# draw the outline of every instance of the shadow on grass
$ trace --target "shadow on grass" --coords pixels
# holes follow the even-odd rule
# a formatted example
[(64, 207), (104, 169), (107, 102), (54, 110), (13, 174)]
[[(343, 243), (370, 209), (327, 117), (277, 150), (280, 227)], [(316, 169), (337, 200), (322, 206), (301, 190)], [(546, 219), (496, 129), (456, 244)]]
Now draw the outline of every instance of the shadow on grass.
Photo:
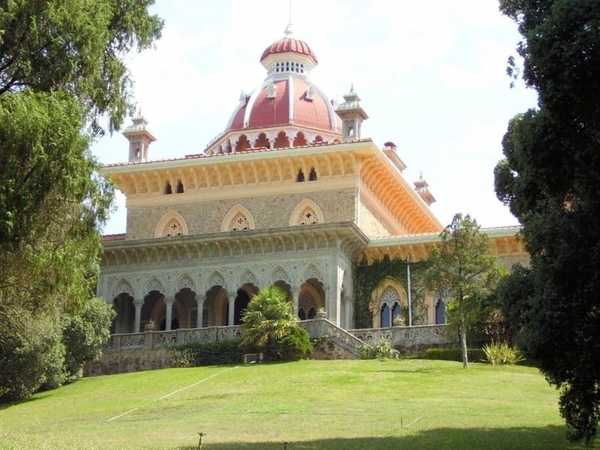
[[(201, 450), (232, 450), (236, 449), (253, 450), (373, 450), (408, 449), (463, 450), (476, 449), (511, 450), (528, 449), (551, 450), (584, 449), (583, 444), (570, 444), (566, 438), (566, 427), (551, 426), (541, 428), (481, 429), (482, 428), (462, 429), (441, 428), (421, 431), (406, 436), (390, 437), (377, 437), (346, 439), (342, 438), (334, 439), (310, 440), (286, 443), (282, 442), (224, 443), (210, 443), (210, 435), (205, 436)], [(189, 450), (198, 449), (197, 445), (183, 447), (178, 447), (178, 450)], [(600, 447), (595, 445), (595, 450)]]
[(17, 405), (31, 403), (38, 400), (44, 399), (52, 395), (52, 391), (46, 391), (34, 394), (34, 396), (21, 400), (17, 400), (12, 402), (4, 403), (0, 403), (0, 411), (4, 410)]

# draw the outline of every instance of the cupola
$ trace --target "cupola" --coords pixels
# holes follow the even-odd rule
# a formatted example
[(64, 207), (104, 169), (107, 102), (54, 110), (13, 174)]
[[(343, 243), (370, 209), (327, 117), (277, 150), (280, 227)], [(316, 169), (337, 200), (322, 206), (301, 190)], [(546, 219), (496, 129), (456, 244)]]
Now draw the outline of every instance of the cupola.
[(292, 27), (289, 23), (282, 38), (275, 41), (263, 51), (259, 60), (268, 73), (260, 86), (249, 95), (242, 95), (223, 133), (210, 143), (205, 151), (209, 155), (213, 154), (246, 151), (253, 148), (279, 148), (303, 146), (319, 142), (341, 142), (341, 122), (331, 102), (324, 93), (310, 78), (310, 72), (319, 64), (316, 55), (305, 42), (292, 37)]
[(342, 139), (345, 140), (361, 139), (361, 128), (362, 122), (368, 118), (368, 116), (360, 104), (360, 98), (354, 91), (354, 87), (351, 86), (350, 92), (343, 96), (345, 101), (336, 108), (336, 112), (342, 121)]

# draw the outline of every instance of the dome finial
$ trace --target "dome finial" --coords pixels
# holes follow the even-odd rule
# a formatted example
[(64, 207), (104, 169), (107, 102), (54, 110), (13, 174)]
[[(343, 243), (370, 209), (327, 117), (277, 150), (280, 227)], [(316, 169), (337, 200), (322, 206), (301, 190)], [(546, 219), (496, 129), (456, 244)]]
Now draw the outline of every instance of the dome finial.
[(292, 2), (293, 1), (289, 0), (289, 12), (288, 23), (284, 32), (284, 37), (286, 38), (290, 38), (293, 33), (292, 24)]

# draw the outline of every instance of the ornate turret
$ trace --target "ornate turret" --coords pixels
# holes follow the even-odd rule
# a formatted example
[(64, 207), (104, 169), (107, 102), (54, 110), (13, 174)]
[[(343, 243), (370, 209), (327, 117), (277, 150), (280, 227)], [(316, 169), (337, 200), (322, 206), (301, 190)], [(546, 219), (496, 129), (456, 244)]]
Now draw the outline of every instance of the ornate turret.
[(434, 197), (430, 192), (428, 188), (429, 185), (423, 177), (421, 172), (420, 178), (414, 182), (415, 188), (416, 191), (419, 195), (425, 202), (429, 206), (437, 200)]
[(352, 86), (349, 93), (344, 96), (345, 101), (336, 108), (336, 112), (342, 121), (342, 140), (346, 140), (361, 139), (361, 123), (369, 117), (360, 105), (360, 99), (354, 91), (353, 86)]
[(152, 133), (148, 130), (146, 126), (148, 123), (144, 118), (140, 112), (133, 119), (133, 124), (124, 130), (122, 134), (129, 140), (129, 162), (143, 162), (148, 160), (148, 148), (150, 144), (156, 140)]

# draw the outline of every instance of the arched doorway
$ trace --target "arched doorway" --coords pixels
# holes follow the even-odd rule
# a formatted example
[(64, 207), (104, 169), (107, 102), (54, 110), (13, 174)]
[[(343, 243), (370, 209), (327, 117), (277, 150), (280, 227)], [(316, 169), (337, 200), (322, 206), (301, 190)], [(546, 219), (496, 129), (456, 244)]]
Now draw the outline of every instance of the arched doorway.
[(116, 313), (116, 315), (111, 326), (110, 334), (121, 333), (130, 333), (139, 332), (139, 330), (135, 330), (135, 312), (134, 299), (129, 293), (121, 293), (113, 299), (113, 307)]

